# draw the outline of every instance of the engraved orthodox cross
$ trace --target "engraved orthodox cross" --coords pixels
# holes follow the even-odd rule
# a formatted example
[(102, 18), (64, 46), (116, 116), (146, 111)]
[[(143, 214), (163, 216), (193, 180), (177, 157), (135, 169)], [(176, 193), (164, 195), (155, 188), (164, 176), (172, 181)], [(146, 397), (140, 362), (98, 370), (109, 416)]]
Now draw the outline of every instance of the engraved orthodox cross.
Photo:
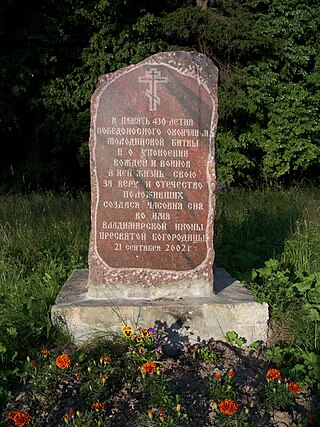
[(146, 83), (150, 84), (148, 89), (146, 89), (146, 94), (149, 99), (149, 111), (156, 111), (158, 107), (156, 106), (160, 104), (160, 98), (157, 94), (157, 84), (160, 83), (165, 83), (169, 82), (167, 77), (162, 77), (160, 71), (159, 71), (155, 68), (150, 68), (146, 73), (145, 77), (139, 77), (139, 82)]

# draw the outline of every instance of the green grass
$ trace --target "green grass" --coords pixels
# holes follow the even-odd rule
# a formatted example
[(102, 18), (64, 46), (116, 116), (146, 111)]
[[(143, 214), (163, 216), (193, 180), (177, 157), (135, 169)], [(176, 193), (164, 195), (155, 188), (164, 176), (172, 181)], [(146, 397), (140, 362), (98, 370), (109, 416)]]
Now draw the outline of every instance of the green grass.
[(89, 225), (89, 196), (82, 194), (73, 197), (67, 194), (58, 196), (50, 193), (44, 195), (32, 194), (25, 196), (12, 195), (0, 197), (0, 308), (1, 312), (0, 325), (0, 341), (12, 349), (23, 348), (28, 349), (29, 345), (38, 345), (40, 340), (50, 340), (50, 335), (53, 331), (50, 320), (50, 308), (53, 303), (60, 288), (72, 270), (86, 266), (87, 260)]
[[(218, 191), (215, 227), (215, 237), (216, 265), (224, 268), (237, 278), (249, 282), (252, 270), (256, 270), (255, 279), (249, 284), (257, 298), (270, 304), (274, 325), (278, 335), (278, 341), (269, 355), (268, 363), (281, 366), (285, 372), (293, 372), (314, 393), (320, 394), (315, 385), (320, 379), (320, 274), (320, 188), (270, 189), (255, 191), (235, 189)], [(61, 287), (74, 269), (87, 267), (87, 258), (90, 227), (90, 196), (82, 193), (74, 194), (28, 194), (0, 196), (0, 406), (13, 398), (12, 391), (17, 386), (27, 355), (38, 351), (43, 346), (58, 348), (69, 343), (68, 338), (51, 326), (50, 310)], [(203, 358), (207, 363), (218, 363), (218, 358), (204, 345)], [(269, 258), (277, 259), (277, 267), (268, 266)], [(88, 420), (79, 425), (87, 426), (92, 415), (88, 413)]]
[(269, 188), (258, 191), (235, 189), (218, 192), (215, 227), (216, 264), (225, 268), (240, 279), (251, 277), (251, 269), (260, 268), (268, 258), (281, 258), (284, 263), (293, 265), (298, 270), (305, 269), (311, 272), (320, 270), (320, 213), (320, 188), (312, 188), (277, 190)]

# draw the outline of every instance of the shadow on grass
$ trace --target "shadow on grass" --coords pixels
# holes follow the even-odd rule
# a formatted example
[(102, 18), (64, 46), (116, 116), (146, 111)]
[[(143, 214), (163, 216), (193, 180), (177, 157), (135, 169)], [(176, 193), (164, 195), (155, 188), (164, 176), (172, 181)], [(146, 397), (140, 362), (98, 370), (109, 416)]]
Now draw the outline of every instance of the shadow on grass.
[(300, 192), (292, 190), (274, 191), (270, 190), (257, 191), (232, 190), (217, 194), (217, 207), (215, 225), (215, 236), (216, 266), (224, 268), (232, 275), (238, 279), (243, 280), (250, 277), (252, 270), (263, 266), (264, 262), (272, 257), (280, 257), (283, 252), (286, 240), (290, 238), (295, 229), (297, 221), (301, 220), (308, 196), (306, 192)]

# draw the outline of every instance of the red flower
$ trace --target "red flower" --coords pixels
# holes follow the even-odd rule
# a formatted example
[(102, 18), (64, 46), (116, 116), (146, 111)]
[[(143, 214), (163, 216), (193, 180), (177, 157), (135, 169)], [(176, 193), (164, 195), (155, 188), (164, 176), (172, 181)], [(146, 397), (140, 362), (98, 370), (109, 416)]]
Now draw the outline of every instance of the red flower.
[(230, 369), (227, 374), (227, 375), (229, 378), (233, 378), (234, 374), (234, 370), (232, 369)]
[(42, 348), (44, 349), (41, 349), (40, 353), (45, 356), (51, 355), (50, 354), (50, 350), (46, 348)]
[(275, 369), (269, 369), (267, 373), (267, 377), (266, 377), (268, 381), (276, 379), (281, 379), (281, 374), (279, 370)]
[(157, 367), (156, 363), (152, 362), (147, 362), (141, 367), (143, 368), (141, 368), (144, 373), (151, 373), (156, 372), (157, 368)]
[(8, 419), (12, 419), (13, 421), (16, 425), (21, 427), (30, 423), (30, 416), (28, 412), (17, 410), (11, 410), (7, 416)]
[(63, 369), (69, 368), (71, 365), (71, 360), (68, 354), (62, 354), (56, 358), (56, 364), (58, 368)]
[(301, 391), (300, 385), (297, 383), (293, 381), (288, 384), (288, 388), (291, 392), (295, 394), (299, 394)]
[(105, 408), (105, 404), (99, 401), (92, 403), (91, 407), (93, 410), (100, 411), (104, 409)]
[(238, 410), (238, 405), (235, 401), (227, 399), (220, 403), (219, 408), (221, 412), (228, 415), (232, 415), (234, 413)]
[(110, 363), (112, 359), (111, 358), (110, 356), (104, 355), (102, 357), (101, 355), (100, 361), (104, 363)]

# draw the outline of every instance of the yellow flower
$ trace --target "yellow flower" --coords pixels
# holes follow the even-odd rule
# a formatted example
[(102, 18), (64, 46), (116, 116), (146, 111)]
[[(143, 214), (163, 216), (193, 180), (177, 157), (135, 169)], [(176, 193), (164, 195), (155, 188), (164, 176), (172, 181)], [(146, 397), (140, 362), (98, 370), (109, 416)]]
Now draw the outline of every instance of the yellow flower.
[(125, 326), (123, 329), (123, 334), (124, 334), (126, 338), (131, 338), (132, 334), (133, 336), (133, 331), (131, 327), (129, 326)]

